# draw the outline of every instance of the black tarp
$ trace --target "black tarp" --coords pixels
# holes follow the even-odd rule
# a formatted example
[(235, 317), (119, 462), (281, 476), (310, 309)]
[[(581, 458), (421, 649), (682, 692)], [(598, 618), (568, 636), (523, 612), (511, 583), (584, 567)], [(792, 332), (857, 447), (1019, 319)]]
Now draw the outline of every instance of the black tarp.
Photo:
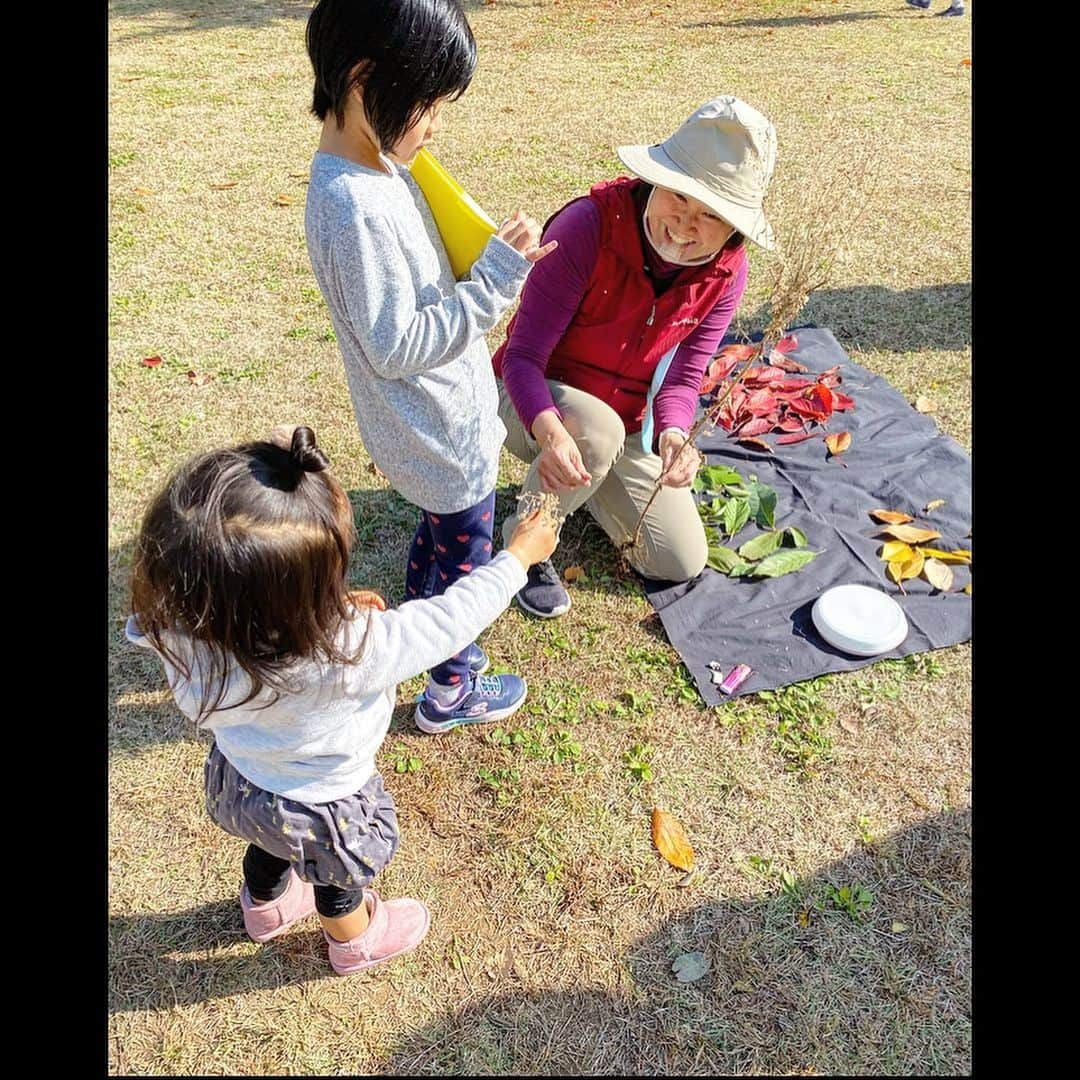
[[(929, 545), (946, 550), (971, 547), (971, 462), (965, 451), (880, 377), (853, 363), (827, 328), (797, 329), (798, 348), (789, 354), (816, 373), (839, 364), (840, 390), (855, 400), (855, 409), (831, 415), (826, 432), (850, 431), (852, 447), (838, 458), (829, 458), (822, 438), (776, 447), (776, 435), (765, 436), (774, 454), (740, 445), (720, 427), (696, 440), (709, 464), (725, 464), (777, 490), (776, 527), (797, 526), (807, 534), (810, 549), (823, 553), (799, 571), (774, 579), (730, 578), (709, 568), (689, 583), (646, 582), (647, 595), (661, 618), (669, 640), (682, 657), (706, 703), (715, 704), (726, 699), (711, 682), (708, 661), (718, 661), (726, 672), (737, 663), (747, 663), (754, 672), (735, 695), (773, 689), (826, 673), (855, 669), (888, 657), (898, 657), (960, 643), (971, 638), (971, 596), (960, 591), (970, 579), (970, 568), (955, 563), (953, 591), (938, 593), (922, 578), (905, 581), (906, 597), (885, 575), (885, 565), (879, 557), (881, 527), (867, 515), (872, 508), (905, 511), (943, 535)], [(824, 589), (847, 582), (878, 587), (901, 603), (910, 631), (900, 646), (880, 656), (865, 659), (841, 653), (821, 639), (811, 620), (811, 606)], [(761, 532), (752, 522), (738, 533), (732, 546), (738, 546)], [(922, 508), (940, 498), (945, 504), (927, 515)]]

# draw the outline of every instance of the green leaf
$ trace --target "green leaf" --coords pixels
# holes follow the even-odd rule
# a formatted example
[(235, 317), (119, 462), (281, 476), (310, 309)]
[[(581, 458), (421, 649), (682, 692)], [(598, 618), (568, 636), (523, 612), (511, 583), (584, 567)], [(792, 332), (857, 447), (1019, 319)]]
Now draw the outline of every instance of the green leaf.
[(763, 533), (740, 546), (737, 554), (745, 560), (756, 560), (761, 559), (777, 549), (780, 545), (784, 534), (783, 530), (775, 530)]
[(753, 515), (756, 522), (761, 528), (770, 528), (774, 527), (774, 521), (777, 499), (776, 490), (755, 480), (750, 485), (751, 491), (757, 495), (758, 504), (754, 511)]
[(749, 518), (750, 512), (747, 500), (739, 499), (730, 499), (724, 509), (722, 518), (725, 531), (732, 537), (745, 525)]
[(751, 562), (740, 562), (726, 573), (731, 577), (739, 577), (754, 573), (758, 564)]
[(703, 483), (699, 490), (718, 491), (724, 484), (742, 484), (742, 479), (738, 472), (732, 468), (720, 465), (713, 465), (702, 468), (698, 473), (694, 484), (699, 480)]
[(806, 546), (808, 542), (806, 534), (801, 530), (795, 527), (787, 527), (784, 531), (786, 537), (790, 538), (792, 545), (796, 548), (800, 548)]
[(757, 577), (777, 577), (798, 570), (817, 557), (821, 553), (804, 549), (786, 549), (778, 551), (754, 566), (753, 575)]
[(738, 553), (731, 548), (720, 545), (710, 545), (708, 549), (708, 565), (719, 572), (726, 574), (734, 567), (743, 562)]

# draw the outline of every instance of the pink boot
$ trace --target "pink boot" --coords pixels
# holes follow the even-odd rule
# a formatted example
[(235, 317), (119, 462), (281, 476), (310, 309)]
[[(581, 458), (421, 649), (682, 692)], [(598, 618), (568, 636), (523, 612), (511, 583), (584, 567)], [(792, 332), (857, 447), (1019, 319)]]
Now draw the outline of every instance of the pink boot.
[(283, 933), (296, 922), (315, 911), (315, 900), (312, 884), (302, 881), (292, 869), (286, 890), (276, 900), (256, 904), (251, 897), (246, 885), (242, 886), (240, 900), (246, 931), (254, 941), (261, 943), (271, 940)]
[(331, 965), (338, 974), (345, 975), (360, 972), (381, 962), (412, 951), (423, 940), (430, 926), (430, 912), (422, 902), (408, 898), (400, 898), (384, 903), (374, 889), (364, 889), (370, 921), (364, 932), (345, 942), (338, 942), (323, 930), (329, 946), (329, 957)]

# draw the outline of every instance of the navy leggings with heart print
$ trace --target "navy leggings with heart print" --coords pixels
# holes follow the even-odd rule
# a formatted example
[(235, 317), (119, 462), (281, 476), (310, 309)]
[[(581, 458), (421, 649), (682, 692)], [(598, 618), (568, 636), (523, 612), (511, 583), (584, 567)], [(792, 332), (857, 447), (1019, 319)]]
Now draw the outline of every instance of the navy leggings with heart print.
[[(478, 504), (466, 510), (450, 514), (436, 514), (423, 510), (409, 554), (406, 575), (406, 601), (441, 595), (448, 587), (475, 567), (491, 562), (494, 520), (495, 496), (494, 491)], [(454, 685), (468, 681), (470, 646), (431, 670), (430, 678), (441, 685)]]

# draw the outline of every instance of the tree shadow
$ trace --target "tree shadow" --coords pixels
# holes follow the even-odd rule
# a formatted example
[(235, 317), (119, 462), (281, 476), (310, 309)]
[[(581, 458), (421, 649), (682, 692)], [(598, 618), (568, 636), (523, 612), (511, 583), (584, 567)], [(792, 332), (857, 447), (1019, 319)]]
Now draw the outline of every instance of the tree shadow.
[(807, 14), (766, 18), (744, 18), (727, 21), (709, 20), (683, 24), (684, 29), (729, 28), (747, 28), (816, 27), (848, 22), (859, 22), (877, 19), (896, 19), (904, 16), (892, 12), (876, 11), (874, 12), (846, 12), (831, 14)]
[(172, 16), (178, 20), (176, 25), (159, 24), (152, 29), (126, 35), (134, 40), (145, 38), (189, 33), (193, 31), (214, 30), (230, 27), (241, 29), (256, 29), (265, 27), (283, 19), (307, 20), (312, 6), (311, 0), (262, 0), (254, 4), (249, 0), (192, 0), (186, 3), (179, 3), (174, 0), (115, 0), (110, 9), (109, 20), (150, 16)]
[[(611, 976), (623, 989), (587, 985), (571, 991), (546, 989), (544, 963), (530, 953), (527, 937), (496, 944), (504, 960), (490, 991), (400, 1039), (378, 1071), (382, 1074), (645, 1075), (791, 1074), (965, 1075), (970, 1072), (970, 810), (942, 812), (859, 849), (803, 878), (784, 878), (771, 859), (746, 866), (755, 897), (710, 896), (633, 942)], [(315, 918), (259, 948), (245, 938), (238, 901), (231, 896), (174, 915), (115, 915), (110, 921), (110, 1013), (163, 1010), (332, 976)], [(672, 960), (687, 953), (702, 953), (709, 970), (695, 982), (679, 983), (673, 973)], [(359, 978), (368, 983), (394, 973), (392, 963)]]
[[(922, 349), (961, 350), (971, 343), (971, 282), (956, 283), (896, 290), (878, 284), (820, 290), (813, 293), (799, 315), (801, 321), (812, 325), (829, 327), (842, 345), (864, 350), (914, 351)], [(746, 326), (763, 327), (768, 320), (768, 306), (764, 304), (746, 319)]]

